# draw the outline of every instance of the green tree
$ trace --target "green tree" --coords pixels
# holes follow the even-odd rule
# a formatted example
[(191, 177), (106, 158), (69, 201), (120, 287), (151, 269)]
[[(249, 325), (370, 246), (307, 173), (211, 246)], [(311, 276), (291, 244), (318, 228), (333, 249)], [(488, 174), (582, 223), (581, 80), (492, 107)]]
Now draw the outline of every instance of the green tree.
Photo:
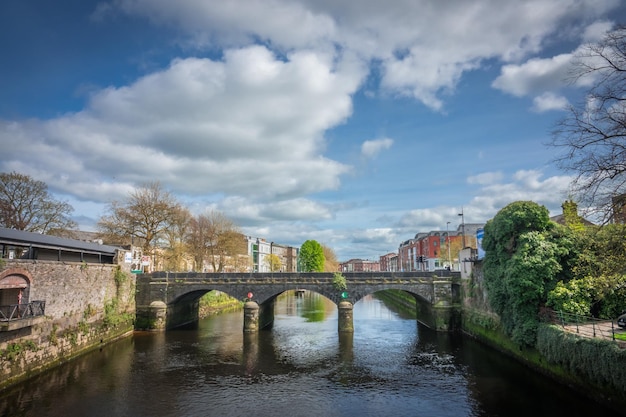
[(301, 270), (304, 272), (323, 272), (325, 260), (324, 256), (323, 249), (320, 243), (314, 240), (307, 240), (302, 245), (299, 252)]
[(613, 318), (624, 309), (626, 302), (626, 275), (625, 271), (626, 259), (626, 226), (619, 224), (611, 224), (602, 226), (588, 226), (579, 231), (575, 231), (572, 235), (576, 247), (573, 252), (577, 256), (563, 266), (571, 272), (564, 277), (550, 293), (548, 299), (548, 304), (551, 308), (574, 314), (604, 318)]
[(500, 317), (506, 333), (520, 346), (531, 346), (535, 344), (539, 320), (539, 310), (545, 303), (548, 292), (554, 288), (562, 272), (562, 265), (568, 254), (567, 233), (550, 220), (548, 209), (528, 200), (509, 204), (497, 213), (495, 217), (486, 223), (483, 244), (486, 252), (483, 268), (485, 284), (487, 289), (490, 305)]
[(67, 236), (69, 230), (75, 229), (77, 225), (70, 217), (73, 207), (67, 203), (55, 199), (49, 194), (47, 185), (43, 182), (35, 180), (29, 176), (14, 172), (9, 173), (0, 173), (0, 226), (7, 228), (52, 235)]

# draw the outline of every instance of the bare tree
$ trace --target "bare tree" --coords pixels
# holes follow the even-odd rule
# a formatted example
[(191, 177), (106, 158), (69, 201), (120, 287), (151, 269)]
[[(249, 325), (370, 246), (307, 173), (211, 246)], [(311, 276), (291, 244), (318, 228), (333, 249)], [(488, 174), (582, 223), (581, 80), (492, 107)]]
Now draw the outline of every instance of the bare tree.
[(322, 247), (325, 260), (324, 265), (324, 272), (335, 272), (339, 270), (339, 262), (333, 249), (323, 244), (322, 243)]
[(76, 223), (70, 218), (73, 208), (70, 204), (55, 199), (49, 194), (47, 185), (43, 182), (35, 180), (29, 176), (14, 172), (9, 173), (0, 173), (0, 225), (3, 227), (31, 232), (63, 236), (67, 235), (68, 231), (76, 228)]
[(170, 271), (178, 271), (189, 270), (188, 263), (188, 252), (187, 239), (189, 232), (192, 216), (187, 208), (181, 206), (174, 211), (173, 215), (169, 220), (169, 225), (164, 232), (164, 245), (162, 252), (163, 269)]
[(235, 268), (239, 261), (239, 257), (247, 253), (245, 239), (233, 222), (220, 212), (212, 211), (210, 213), (201, 215), (191, 219), (190, 226), (190, 232), (188, 236), (188, 243), (189, 249), (194, 258), (195, 268), (198, 271), (202, 271), (205, 262), (210, 263), (214, 272), (221, 272), (228, 267)]
[(604, 214), (606, 219), (611, 214), (613, 198), (626, 193), (626, 27), (620, 27), (610, 32), (598, 43), (589, 44), (578, 54), (571, 72), (572, 82), (592, 80), (592, 84), (583, 103), (569, 107), (568, 115), (560, 122), (553, 135), (551, 146), (562, 147), (564, 151), (556, 160), (559, 167), (576, 175), (572, 190), (584, 206), (591, 207)]
[(271, 253), (265, 258), (265, 262), (270, 272), (277, 272), (281, 271), (282, 265), (281, 259), (280, 258), (277, 254)]
[(108, 206), (108, 214), (102, 216), (98, 224), (100, 232), (112, 243), (141, 245), (144, 253), (152, 254), (160, 239), (164, 238), (165, 233), (171, 226), (171, 221), (180, 213), (181, 207), (175, 198), (168, 192), (164, 190), (158, 182), (152, 182), (134, 190), (124, 202), (114, 201)]

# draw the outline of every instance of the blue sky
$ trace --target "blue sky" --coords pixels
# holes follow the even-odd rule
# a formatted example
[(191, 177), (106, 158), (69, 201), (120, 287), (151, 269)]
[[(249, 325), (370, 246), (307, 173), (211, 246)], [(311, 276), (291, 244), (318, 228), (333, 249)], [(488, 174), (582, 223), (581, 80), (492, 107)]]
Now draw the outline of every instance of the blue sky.
[(360, 0), (230, 0), (164, 0), (60, 1), (5, 0), (0, 3), (0, 172), (16, 171), (45, 182), (57, 198), (70, 202), (82, 230), (92, 230), (110, 201), (124, 199), (135, 186), (156, 180), (196, 214), (218, 209), (236, 222), (245, 234), (296, 246), (312, 238), (334, 249), (341, 261), (352, 258), (377, 259), (420, 231), (457, 229), (462, 209), (467, 223), (484, 223), (510, 202), (529, 199), (544, 205), (555, 215), (569, 195), (570, 173), (559, 171), (552, 161), (560, 150), (546, 146), (556, 122), (565, 115), (564, 106), (582, 101), (589, 81), (566, 83), (567, 71), (576, 51), (626, 19), (626, 5), (617, 0), (449, 0)]

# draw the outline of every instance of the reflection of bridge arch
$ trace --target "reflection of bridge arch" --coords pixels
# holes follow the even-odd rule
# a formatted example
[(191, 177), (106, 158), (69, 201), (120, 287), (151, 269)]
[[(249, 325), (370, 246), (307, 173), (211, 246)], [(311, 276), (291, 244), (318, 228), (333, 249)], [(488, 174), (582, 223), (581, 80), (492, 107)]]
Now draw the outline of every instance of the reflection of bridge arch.
[[(225, 293), (240, 300), (246, 300), (249, 293), (253, 293), (253, 299), (259, 306), (259, 327), (269, 327), (273, 321), (273, 303), (277, 296), (289, 290), (307, 290), (321, 294), (338, 305), (341, 301), (340, 292), (333, 287), (333, 273), (246, 273), (214, 274), (157, 272), (150, 274), (138, 275), (136, 303), (137, 307), (137, 324), (140, 328), (163, 329), (170, 328), (198, 320), (198, 308), (199, 298), (208, 291), (217, 290)], [(430, 273), (417, 272), (407, 273), (374, 272), (370, 273), (344, 273), (348, 289), (347, 301), (353, 304), (365, 296), (380, 291), (394, 289), (406, 291), (419, 300), (425, 323), (435, 329), (448, 330), (454, 327), (454, 318), (459, 302), (459, 277), (457, 272), (441, 271), (441, 276)]]

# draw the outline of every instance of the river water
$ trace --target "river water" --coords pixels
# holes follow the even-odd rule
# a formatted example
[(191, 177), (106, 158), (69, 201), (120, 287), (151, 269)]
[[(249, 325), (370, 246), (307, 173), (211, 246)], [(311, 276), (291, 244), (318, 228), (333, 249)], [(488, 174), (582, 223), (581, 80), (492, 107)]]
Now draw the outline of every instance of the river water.
[(611, 416), (615, 413), (552, 381), (531, 371), (505, 356), (461, 335), (436, 333), (393, 311), (375, 297), (367, 297), (354, 305), (354, 335), (339, 334), (337, 330), (337, 309), (333, 303), (314, 293), (307, 292), (301, 297), (289, 292), (277, 299), (274, 329), (253, 334), (243, 334), (243, 313), (239, 311), (209, 317), (192, 326), (163, 333), (140, 333), (80, 357), (44, 374), (0, 393), (0, 415), (13, 417), (100, 416), (105, 417), (270, 416), (301, 417), (318, 416), (572, 416)]

